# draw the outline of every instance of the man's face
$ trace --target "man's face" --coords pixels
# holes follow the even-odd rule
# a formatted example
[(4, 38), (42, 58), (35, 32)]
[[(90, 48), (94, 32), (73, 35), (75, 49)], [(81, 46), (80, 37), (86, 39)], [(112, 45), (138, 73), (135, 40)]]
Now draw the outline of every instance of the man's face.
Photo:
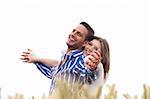
[(70, 33), (66, 43), (67, 44), (69, 48), (74, 49), (78, 49), (82, 48), (82, 47), (85, 42), (86, 36), (88, 35), (88, 31), (83, 25), (79, 25), (74, 29), (72, 29), (74, 30)]

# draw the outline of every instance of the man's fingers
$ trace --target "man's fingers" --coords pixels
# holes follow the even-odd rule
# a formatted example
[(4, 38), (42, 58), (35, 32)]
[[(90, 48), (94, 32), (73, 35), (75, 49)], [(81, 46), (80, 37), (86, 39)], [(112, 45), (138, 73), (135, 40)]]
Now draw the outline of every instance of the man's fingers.
[(22, 61), (25, 63), (27, 63), (27, 61)]
[(27, 50), (31, 52), (32, 50), (28, 48)]
[(24, 58), (23, 62), (30, 63), (31, 63), (28, 58)]
[(24, 60), (26, 61), (22, 61), (25, 63), (31, 63), (27, 60)]
[(19, 58), (22, 60), (26, 60), (26, 58)]
[(23, 52), (23, 54), (30, 54), (30, 52)]
[(24, 60), (30, 60), (28, 58), (22, 57), (19, 59)]
[(25, 54), (24, 54), (20, 55), (24, 57), (29, 56)]
[(28, 55), (21, 54), (23, 55), (20, 55), (24, 58), (28, 58)]
[(31, 52), (32, 50), (31, 49), (27, 49), (27, 51), (24, 51), (22, 55), (20, 56), (23, 56), (19, 59), (23, 60), (24, 63), (32, 63), (29, 61), (29, 57), (32, 53)]

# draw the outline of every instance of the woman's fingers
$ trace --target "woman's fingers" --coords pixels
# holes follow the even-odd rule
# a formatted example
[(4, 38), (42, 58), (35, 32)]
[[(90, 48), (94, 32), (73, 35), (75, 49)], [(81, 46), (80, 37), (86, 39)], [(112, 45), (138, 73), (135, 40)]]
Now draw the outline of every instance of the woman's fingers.
[(89, 55), (93, 56), (93, 62), (96, 62), (98, 64), (101, 60), (101, 55), (99, 50), (97, 51), (95, 50)]
[(99, 58), (99, 57), (91, 55), (90, 54), (89, 60), (94, 63), (97, 64), (98, 64), (100, 59)]
[(95, 49), (92, 54), (94, 58), (98, 60), (99, 61), (101, 61), (101, 53), (99, 48), (97, 51)]
[(93, 70), (97, 67), (97, 63), (98, 61), (92, 56), (90, 55), (85, 58), (85, 63), (87, 67), (91, 70)]
[(87, 64), (90, 69), (93, 70), (97, 67), (95, 63), (92, 62), (88, 62)]

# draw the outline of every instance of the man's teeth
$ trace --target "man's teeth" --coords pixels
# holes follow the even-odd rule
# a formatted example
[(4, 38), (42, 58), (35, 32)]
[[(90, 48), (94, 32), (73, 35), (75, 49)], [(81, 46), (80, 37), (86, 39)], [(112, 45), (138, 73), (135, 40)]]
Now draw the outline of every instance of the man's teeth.
[(71, 41), (76, 41), (72, 38), (70, 38)]

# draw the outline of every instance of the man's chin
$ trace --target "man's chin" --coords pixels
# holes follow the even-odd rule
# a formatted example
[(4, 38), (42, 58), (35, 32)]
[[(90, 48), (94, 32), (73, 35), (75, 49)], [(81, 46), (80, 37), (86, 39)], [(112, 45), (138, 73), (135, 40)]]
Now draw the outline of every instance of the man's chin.
[(73, 50), (78, 49), (78, 47), (72, 44), (66, 43), (68, 47), (68, 48)]
[(70, 46), (74, 46), (74, 44), (69, 42), (66, 42), (67, 46), (72, 47)]

